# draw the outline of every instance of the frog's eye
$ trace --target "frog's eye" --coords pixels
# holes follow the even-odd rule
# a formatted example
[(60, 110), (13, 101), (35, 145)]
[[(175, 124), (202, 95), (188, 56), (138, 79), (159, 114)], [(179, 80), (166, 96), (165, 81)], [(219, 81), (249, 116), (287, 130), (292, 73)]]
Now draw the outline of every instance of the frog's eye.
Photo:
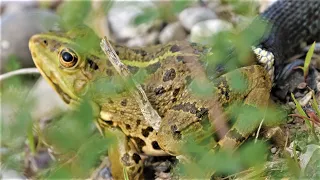
[(78, 58), (76, 54), (70, 49), (64, 49), (60, 51), (60, 64), (65, 67), (68, 68), (70, 68), (76, 65), (78, 61)]

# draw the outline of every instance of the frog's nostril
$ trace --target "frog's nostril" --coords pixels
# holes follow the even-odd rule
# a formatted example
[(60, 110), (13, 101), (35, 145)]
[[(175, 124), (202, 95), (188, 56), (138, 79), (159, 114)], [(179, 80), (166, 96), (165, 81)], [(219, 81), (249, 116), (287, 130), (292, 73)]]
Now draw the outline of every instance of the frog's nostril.
[(43, 40), (43, 44), (47, 46), (48, 44), (47, 40)]

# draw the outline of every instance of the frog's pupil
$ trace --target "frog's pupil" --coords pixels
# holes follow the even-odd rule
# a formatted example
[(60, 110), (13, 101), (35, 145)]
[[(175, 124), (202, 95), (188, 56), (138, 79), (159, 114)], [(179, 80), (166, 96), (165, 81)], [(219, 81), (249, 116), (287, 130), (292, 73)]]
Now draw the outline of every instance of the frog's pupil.
[(73, 60), (73, 56), (68, 52), (63, 52), (62, 55), (63, 60), (67, 62), (71, 62)]

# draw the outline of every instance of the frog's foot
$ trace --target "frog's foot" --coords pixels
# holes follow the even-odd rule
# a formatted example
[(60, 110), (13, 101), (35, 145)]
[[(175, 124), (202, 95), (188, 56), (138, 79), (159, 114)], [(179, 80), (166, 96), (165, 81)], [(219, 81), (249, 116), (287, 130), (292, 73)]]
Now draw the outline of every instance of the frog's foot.
[(108, 154), (111, 165), (111, 172), (113, 179), (140, 179), (142, 178), (143, 168), (143, 160), (134, 147), (131, 143), (127, 141), (127, 139), (123, 133), (119, 130), (112, 129), (110, 130), (104, 130), (110, 132), (117, 137), (117, 142), (111, 145), (109, 149), (108, 150)]
[(274, 76), (274, 56), (272, 52), (267, 51), (260, 48), (254, 47), (252, 47), (252, 49), (257, 58), (258, 62), (258, 64), (262, 65), (266, 70), (270, 76), (272, 82), (273, 82)]

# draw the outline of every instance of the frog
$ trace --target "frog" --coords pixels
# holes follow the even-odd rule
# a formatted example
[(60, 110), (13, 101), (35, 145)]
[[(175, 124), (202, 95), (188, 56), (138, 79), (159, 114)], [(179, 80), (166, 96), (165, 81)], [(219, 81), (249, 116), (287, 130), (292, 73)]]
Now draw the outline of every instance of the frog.
[[(186, 41), (176, 41), (166, 44), (140, 48), (131, 48), (112, 43), (114, 49), (119, 58), (128, 68), (133, 75), (143, 71), (147, 74), (144, 80), (139, 82), (152, 106), (161, 118), (159, 129), (154, 129), (145, 119), (137, 102), (128, 89), (124, 88), (117, 72), (99, 46), (93, 46), (88, 48), (81, 47), (78, 42), (93, 34), (91, 29), (82, 27), (69, 30), (68, 32), (49, 32), (32, 36), (29, 41), (29, 48), (35, 64), (41, 74), (55, 90), (66, 104), (75, 109), (84, 98), (90, 101), (91, 106), (94, 111), (94, 121), (102, 134), (114, 134), (117, 138), (117, 143), (108, 149), (108, 154), (111, 164), (111, 173), (114, 179), (124, 179), (123, 168), (127, 172), (129, 179), (141, 179), (143, 168), (143, 156), (184, 156), (183, 149), (190, 136), (196, 136), (200, 143), (207, 131), (208, 123), (213, 132), (219, 130), (216, 120), (219, 116), (216, 111), (220, 109), (222, 113), (232, 102), (239, 102), (243, 105), (259, 108), (267, 106), (272, 85), (272, 78), (266, 68), (258, 64), (242, 67), (222, 75), (212, 80), (207, 78), (206, 64), (204, 58), (215, 54), (206, 46)], [(220, 133), (219, 137), (211, 138), (207, 145), (213, 150), (219, 147), (235, 147), (245, 140), (259, 125), (260, 121), (253, 123), (240, 122), (244, 119), (236, 119), (235, 123), (231, 124), (229, 129)], [(236, 90), (230, 84), (230, 79), (235, 76), (242, 77), (245, 87), (242, 91)], [(209, 94), (202, 96), (192, 91), (192, 86), (199, 86), (209, 84)], [(114, 84), (108, 94), (95, 86), (100, 82), (108, 82)], [(95, 37), (95, 44), (99, 44), (99, 38)]]

